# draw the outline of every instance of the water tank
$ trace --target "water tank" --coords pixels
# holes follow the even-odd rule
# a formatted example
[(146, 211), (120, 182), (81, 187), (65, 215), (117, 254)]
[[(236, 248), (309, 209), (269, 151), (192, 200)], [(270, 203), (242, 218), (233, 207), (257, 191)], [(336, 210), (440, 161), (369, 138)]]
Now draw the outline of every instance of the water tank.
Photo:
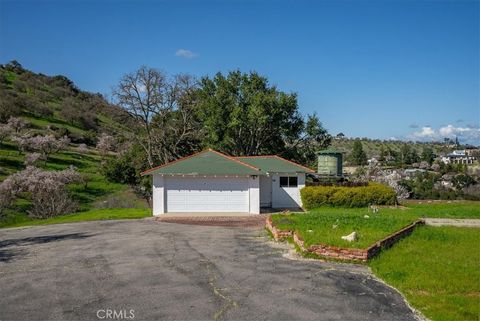
[(325, 150), (317, 153), (318, 157), (318, 162), (317, 173), (322, 176), (335, 176), (340, 177), (343, 173), (343, 169), (342, 165), (343, 161), (343, 157), (342, 152), (335, 150)]

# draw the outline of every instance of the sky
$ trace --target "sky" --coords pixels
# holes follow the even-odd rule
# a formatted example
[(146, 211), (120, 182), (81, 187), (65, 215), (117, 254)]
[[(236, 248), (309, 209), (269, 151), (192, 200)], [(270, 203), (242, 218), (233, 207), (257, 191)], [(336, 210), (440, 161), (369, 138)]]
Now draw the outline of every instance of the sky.
[(458, 136), (461, 143), (480, 143), (480, 1), (409, 0), (401, 1), (388, 0), (374, 1), (351, 0), (311, 1), (181, 1), (124, 1), (120, 0), (10, 1), (0, 0), (0, 64), (16, 59), (26, 68), (49, 75), (62, 74), (73, 80), (79, 88), (108, 95), (121, 76), (143, 65), (160, 69), (170, 74), (187, 73), (200, 77), (238, 69), (245, 72), (256, 71), (265, 76), (280, 90), (298, 94), (300, 112), (305, 115), (316, 112), (325, 127), (334, 135), (341, 132), (350, 137), (364, 137), (386, 139), (435, 140)]

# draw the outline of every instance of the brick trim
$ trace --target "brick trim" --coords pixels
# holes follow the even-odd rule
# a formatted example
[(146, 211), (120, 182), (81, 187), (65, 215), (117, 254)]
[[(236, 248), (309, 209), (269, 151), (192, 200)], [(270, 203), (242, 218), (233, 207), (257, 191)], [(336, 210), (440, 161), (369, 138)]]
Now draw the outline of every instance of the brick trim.
[(294, 243), (304, 252), (312, 253), (321, 256), (341, 260), (360, 261), (365, 262), (377, 255), (382, 249), (390, 247), (401, 239), (411, 234), (416, 227), (424, 224), (424, 220), (418, 220), (407, 226), (393, 233), (381, 240), (376, 242), (367, 248), (366, 249), (348, 248), (339, 247), (322, 244), (318, 244), (312, 245), (306, 248), (303, 240), (299, 234), (295, 231), (282, 231), (275, 226), (270, 216), (266, 219), (266, 227), (273, 235), (276, 241), (282, 240), (292, 235)]

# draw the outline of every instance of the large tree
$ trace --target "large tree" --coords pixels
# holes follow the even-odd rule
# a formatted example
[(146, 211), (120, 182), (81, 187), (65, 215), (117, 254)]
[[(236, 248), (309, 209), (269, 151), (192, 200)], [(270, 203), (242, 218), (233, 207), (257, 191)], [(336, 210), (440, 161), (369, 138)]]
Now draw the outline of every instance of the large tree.
[(360, 140), (356, 140), (353, 145), (351, 156), (352, 163), (355, 165), (366, 165), (367, 163), (367, 156), (363, 149), (363, 148), (362, 144)]
[(170, 161), (193, 151), (198, 145), (197, 130), (192, 107), (193, 91), (196, 83), (194, 78), (188, 75), (180, 75), (169, 77), (161, 71), (143, 66), (135, 72), (124, 75), (114, 90), (113, 95), (117, 103), (125, 109), (140, 125), (140, 131), (132, 131), (131, 134), (144, 149), (149, 166)]
[(305, 153), (299, 149), (305, 147), (307, 142), (315, 143), (307, 147), (322, 147), (329, 144), (331, 138), (321, 125), (316, 115), (309, 117), (306, 123), (298, 110), (297, 96), (279, 91), (276, 87), (269, 84), (268, 80), (255, 72), (245, 73), (234, 71), (225, 76), (219, 72), (213, 78), (205, 77), (201, 79), (200, 86), (196, 91), (196, 108), (198, 119), (203, 123), (203, 145), (218, 149), (235, 156), (248, 155), (275, 154), (287, 154), (304, 159)]

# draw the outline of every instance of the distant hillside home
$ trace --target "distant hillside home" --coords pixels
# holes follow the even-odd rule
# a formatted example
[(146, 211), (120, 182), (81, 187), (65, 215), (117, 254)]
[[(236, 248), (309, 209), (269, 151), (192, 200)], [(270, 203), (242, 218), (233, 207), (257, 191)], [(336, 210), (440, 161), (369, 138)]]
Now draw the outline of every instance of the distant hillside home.
[(300, 195), (300, 189), (304, 187), (306, 173), (314, 173), (311, 169), (274, 155), (268, 156), (232, 157), (210, 149), (142, 172), (142, 175), (153, 175), (153, 215), (157, 216), (167, 213), (228, 212), (260, 214), (260, 207), (287, 208), (298, 208), (302, 206)]
[(475, 157), (474, 156), (470, 156), (465, 150), (454, 150), (453, 152), (446, 155), (441, 158), (442, 162), (446, 164), (471, 164), (475, 161)]

